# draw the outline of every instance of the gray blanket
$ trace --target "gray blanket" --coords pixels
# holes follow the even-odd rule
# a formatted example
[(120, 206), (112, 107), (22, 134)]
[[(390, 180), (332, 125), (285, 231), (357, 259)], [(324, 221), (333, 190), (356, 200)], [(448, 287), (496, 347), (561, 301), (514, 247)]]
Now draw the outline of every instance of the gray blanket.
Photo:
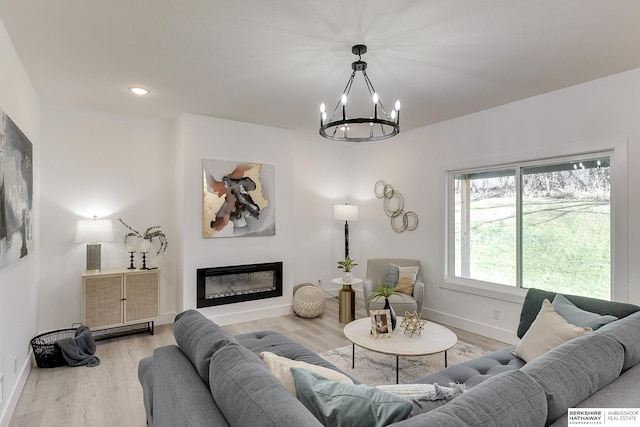
[(56, 341), (55, 345), (60, 348), (62, 354), (69, 366), (85, 366), (94, 367), (99, 365), (100, 361), (98, 357), (94, 356), (96, 349), (96, 345), (91, 330), (85, 326), (81, 326), (76, 329), (74, 337), (64, 338)]

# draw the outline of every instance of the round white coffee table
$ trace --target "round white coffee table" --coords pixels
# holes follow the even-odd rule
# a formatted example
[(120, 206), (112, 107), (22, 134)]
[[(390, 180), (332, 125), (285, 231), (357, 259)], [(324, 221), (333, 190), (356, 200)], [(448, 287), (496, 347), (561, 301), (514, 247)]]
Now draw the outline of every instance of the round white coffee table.
[(364, 318), (356, 320), (346, 325), (343, 330), (344, 334), (352, 343), (352, 368), (355, 368), (355, 346), (357, 345), (363, 348), (380, 353), (396, 356), (396, 384), (399, 379), (399, 356), (424, 356), (444, 352), (445, 368), (447, 364), (447, 351), (457, 343), (457, 335), (445, 327), (432, 322), (427, 322), (420, 335), (415, 334), (411, 336), (404, 333), (404, 328), (399, 326), (404, 318), (397, 316), (397, 326), (390, 338), (373, 338), (371, 331), (371, 318)]

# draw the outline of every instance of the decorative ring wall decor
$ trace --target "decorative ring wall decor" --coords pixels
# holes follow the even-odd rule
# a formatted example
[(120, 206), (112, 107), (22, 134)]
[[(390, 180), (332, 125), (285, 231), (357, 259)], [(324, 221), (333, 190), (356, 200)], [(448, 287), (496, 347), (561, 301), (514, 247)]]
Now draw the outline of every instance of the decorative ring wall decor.
[(416, 213), (412, 211), (404, 211), (404, 199), (401, 193), (393, 188), (392, 184), (387, 184), (382, 180), (378, 180), (374, 186), (374, 193), (376, 197), (383, 200), (383, 208), (387, 216), (391, 217), (391, 226), (394, 231), (398, 233), (405, 231), (405, 230), (412, 231), (416, 229), (418, 225), (418, 217)]

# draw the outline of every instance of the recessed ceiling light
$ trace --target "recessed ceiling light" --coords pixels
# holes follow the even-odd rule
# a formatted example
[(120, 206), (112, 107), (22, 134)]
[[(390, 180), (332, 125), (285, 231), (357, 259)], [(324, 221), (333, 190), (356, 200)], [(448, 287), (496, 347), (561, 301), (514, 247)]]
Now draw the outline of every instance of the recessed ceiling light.
[(149, 93), (149, 90), (146, 89), (141, 87), (130, 87), (129, 90), (135, 94), (138, 95), (145, 95)]

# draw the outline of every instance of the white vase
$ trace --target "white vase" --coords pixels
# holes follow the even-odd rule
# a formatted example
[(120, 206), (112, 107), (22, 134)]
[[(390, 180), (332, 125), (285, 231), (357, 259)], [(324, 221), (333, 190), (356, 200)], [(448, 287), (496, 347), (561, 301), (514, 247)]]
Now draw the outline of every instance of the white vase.
[(143, 253), (148, 253), (151, 247), (151, 240), (147, 239), (143, 239), (140, 243), (140, 252)]
[(346, 283), (350, 283), (353, 279), (353, 274), (350, 272), (345, 272), (343, 276), (343, 281)]

